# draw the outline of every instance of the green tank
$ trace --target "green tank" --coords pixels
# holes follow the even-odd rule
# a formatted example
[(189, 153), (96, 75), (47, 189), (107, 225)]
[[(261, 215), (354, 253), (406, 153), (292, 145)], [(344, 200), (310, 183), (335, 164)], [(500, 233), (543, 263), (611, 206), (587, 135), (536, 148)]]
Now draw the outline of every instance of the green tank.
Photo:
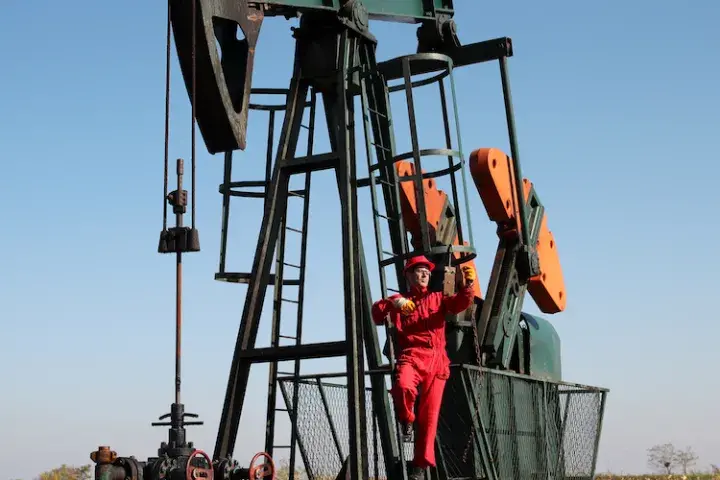
[(554, 326), (546, 319), (523, 312), (521, 317), (527, 327), (529, 337), (530, 351), (530, 375), (535, 377), (552, 381), (561, 381), (562, 377), (561, 356), (561, 340)]

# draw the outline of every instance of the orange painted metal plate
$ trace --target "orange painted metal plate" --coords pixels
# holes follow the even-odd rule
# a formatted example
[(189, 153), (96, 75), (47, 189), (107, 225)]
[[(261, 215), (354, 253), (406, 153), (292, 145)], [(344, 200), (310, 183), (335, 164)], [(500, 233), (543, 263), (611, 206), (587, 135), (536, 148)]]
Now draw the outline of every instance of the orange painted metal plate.
[[(514, 187), (515, 181), (511, 158), (499, 148), (480, 148), (470, 154), (470, 171), (489, 218), (499, 224), (513, 223), (516, 230), (520, 231), (519, 209)], [(541, 273), (530, 279), (528, 290), (540, 310), (544, 313), (557, 313), (564, 310), (566, 305), (566, 294), (563, 274), (555, 240), (547, 225), (547, 215), (544, 215), (536, 247), (540, 266)], [(526, 202), (533, 186), (529, 179), (523, 179), (523, 194)]]

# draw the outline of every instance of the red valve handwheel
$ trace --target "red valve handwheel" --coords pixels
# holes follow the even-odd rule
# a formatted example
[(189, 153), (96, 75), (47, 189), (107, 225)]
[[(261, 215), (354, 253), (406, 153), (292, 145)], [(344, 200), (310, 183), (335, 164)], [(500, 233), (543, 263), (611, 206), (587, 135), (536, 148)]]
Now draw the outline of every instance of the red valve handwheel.
[[(250, 463), (249, 480), (258, 480), (270, 476), (270, 480), (275, 480), (275, 476), (276, 472), (274, 463), (271, 457), (265, 452), (260, 452), (254, 456)], [(254, 465), (257, 460), (262, 457), (265, 457), (266, 463), (259, 465)]]
[[(195, 450), (190, 456), (187, 461), (186, 472), (186, 480), (214, 480), (214, 472), (211, 459), (203, 450)], [(209, 468), (205, 468), (192, 465), (192, 460), (199, 457), (205, 459)]]

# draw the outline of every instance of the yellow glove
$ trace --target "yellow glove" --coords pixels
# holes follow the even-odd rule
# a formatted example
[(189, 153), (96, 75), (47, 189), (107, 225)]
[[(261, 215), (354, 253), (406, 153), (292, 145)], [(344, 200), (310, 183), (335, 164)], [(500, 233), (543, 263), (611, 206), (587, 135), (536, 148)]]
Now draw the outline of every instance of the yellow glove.
[(393, 303), (395, 307), (399, 310), (402, 315), (408, 315), (415, 310), (415, 305), (413, 301), (403, 297), (397, 297), (399, 298), (393, 299)]
[(471, 266), (466, 264), (461, 267), (462, 273), (463, 271), (463, 276), (466, 282), (473, 282), (476, 278), (476, 274), (474, 268)]

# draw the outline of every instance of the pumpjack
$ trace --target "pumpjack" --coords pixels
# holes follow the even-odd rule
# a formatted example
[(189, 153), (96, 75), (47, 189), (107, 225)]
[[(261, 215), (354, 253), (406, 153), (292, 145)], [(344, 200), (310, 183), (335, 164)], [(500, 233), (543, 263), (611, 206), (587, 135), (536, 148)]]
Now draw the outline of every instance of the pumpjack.
[[(169, 438), (150, 460), (119, 456), (106, 445), (93, 452), (96, 480), (216, 479), (229, 480), (275, 478), (276, 412), (287, 411), (290, 418), (290, 478), (294, 478), (298, 450), (309, 478), (407, 479), (407, 446), (395, 420), (387, 383), (394, 369), (393, 330), (386, 326), (384, 349), (371, 318), (371, 277), (358, 218), (358, 203), (364, 190), (371, 200), (380, 298), (403, 287), (402, 263), (413, 255), (424, 254), (436, 264), (430, 288), (452, 294), (461, 282), (458, 266), (477, 259), (473, 240), (467, 176), (468, 171), (490, 219), (497, 224), (498, 247), (485, 295), (476, 283), (474, 304), (462, 314), (447, 317), (448, 353), (453, 364), (445, 392), (436, 444), (438, 465), (425, 473), (434, 480), (466, 479), (593, 478), (607, 390), (562, 381), (559, 335), (548, 320), (521, 311), (527, 292), (545, 315), (564, 311), (567, 298), (557, 247), (536, 187), (522, 175), (508, 72), (508, 58), (513, 56), (513, 41), (506, 37), (462, 45), (457, 33), (452, 0), (169, 0), (167, 27), (167, 95), (173, 38), (192, 109), (192, 194), (183, 188), (184, 162), (177, 160), (177, 189), (168, 193), (168, 145), (169, 103), (166, 98), (165, 207), (158, 252), (177, 256), (176, 396), (168, 416)], [(180, 358), (182, 255), (201, 250), (195, 219), (195, 123), (210, 154), (224, 153), (222, 242), (217, 280), (248, 285), (213, 457), (188, 442), (185, 427), (203, 422), (190, 421), (180, 398)], [(308, 220), (312, 172), (335, 171), (341, 215), (345, 335), (338, 341), (307, 343), (302, 342)], [(453, 69), (498, 62), (510, 145), (509, 155), (497, 148), (475, 148), (466, 159), (461, 146)], [(255, 50), (265, 17), (299, 18), (299, 27), (294, 29), (295, 51), (292, 77), (288, 89), (253, 88), (252, 78)], [(233, 457), (252, 364), (269, 363), (266, 447), (243, 468)], [(225, 269), (231, 197), (263, 198), (263, 217), (250, 273)], [(249, 111), (270, 113), (265, 179), (233, 181), (233, 152), (246, 149)], [(377, 40), (370, 30), (370, 19), (417, 24), (417, 52), (378, 63), (376, 56)], [(416, 119), (415, 91), (430, 84), (438, 87), (446, 143), (438, 148), (421, 148)], [(398, 154), (389, 97), (398, 92), (405, 95), (412, 148)], [(266, 290), (271, 286), (274, 293), (271, 347), (258, 348), (256, 342)], [(344, 357), (344, 372), (300, 375), (301, 359)], [(313, 152), (317, 96), (322, 99), (331, 151)], [(294, 343), (281, 346), (282, 304), (297, 303)], [(287, 261), (285, 247), (291, 234), (300, 236), (300, 258), (297, 264)], [(252, 94), (284, 97), (282, 104), (264, 105), (251, 101)], [(356, 141), (356, 99), (360, 100), (364, 141)], [(368, 177), (359, 177), (358, 147), (365, 146)], [(286, 213), (290, 198), (303, 202), (301, 219)], [(446, 167), (427, 171), (428, 157), (446, 158)], [(275, 115), (283, 115), (283, 125), (273, 154)], [(297, 152), (302, 126), (308, 130), (307, 152)], [(342, 405), (333, 411), (328, 399), (331, 391), (342, 395)], [(277, 365), (284, 360), (294, 363), (293, 373), (281, 374)], [(292, 176), (305, 176), (302, 190), (290, 190)], [(177, 224), (168, 228), (168, 205), (172, 206)], [(297, 287), (296, 300), (283, 295), (291, 287)], [(454, 115), (457, 140), (453, 143), (450, 117)], [(182, 222), (191, 203), (192, 225)], [(277, 408), (279, 392), (288, 408)], [(263, 187), (262, 194), (245, 190), (250, 187)], [(439, 187), (443, 179), (449, 184), (447, 192)], [(302, 124), (307, 111), (310, 125)]]

